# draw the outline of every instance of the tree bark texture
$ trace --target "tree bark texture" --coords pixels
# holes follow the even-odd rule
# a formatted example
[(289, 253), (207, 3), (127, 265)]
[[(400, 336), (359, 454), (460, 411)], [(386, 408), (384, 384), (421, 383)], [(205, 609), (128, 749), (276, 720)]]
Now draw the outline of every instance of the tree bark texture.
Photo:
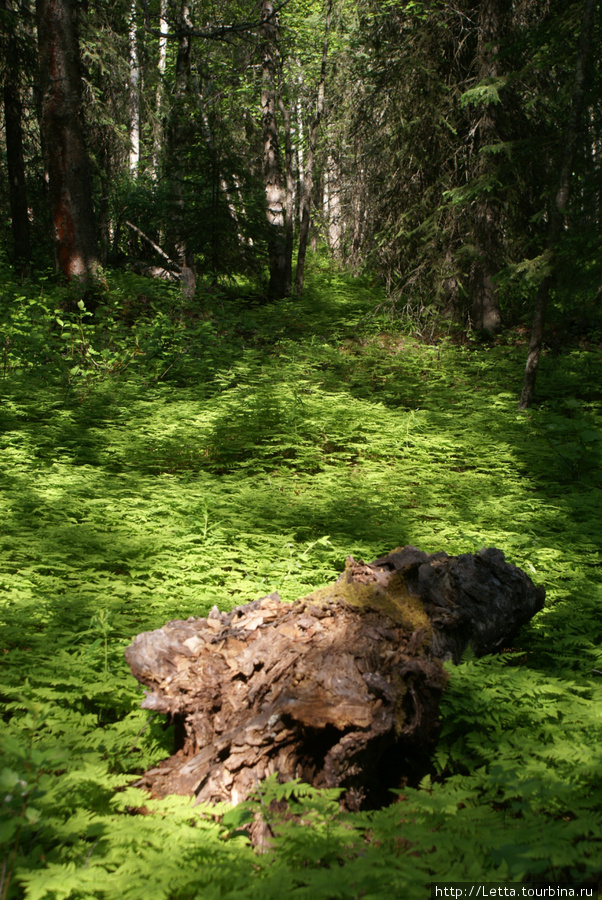
[(40, 125), (48, 175), (56, 268), (69, 280), (78, 279), (86, 281), (95, 276), (99, 266), (92, 194), (90, 169), (81, 114), (81, 85), (80, 62), (77, 26), (77, 6), (75, 0), (37, 0), (36, 7), (41, 91), (42, 100)]
[(544, 333), (546, 309), (553, 277), (555, 249), (565, 226), (565, 215), (570, 194), (572, 168), (579, 141), (583, 131), (583, 111), (586, 89), (587, 72), (592, 54), (594, 23), (594, 16), (597, 0), (585, 0), (578, 45), (569, 119), (565, 135), (564, 150), (558, 186), (555, 198), (550, 214), (550, 228), (548, 240), (548, 246), (550, 274), (546, 274), (539, 287), (536, 299), (527, 360), (519, 405), (519, 410), (524, 410), (532, 404), (535, 394), (535, 387)]
[(290, 291), (290, 285), (287, 286), (287, 248), (285, 226), (286, 191), (281, 166), (277, 120), (276, 116), (277, 100), (278, 39), (279, 35), (278, 19), (275, 4), (269, 0), (263, 0), (261, 14), (262, 93), (261, 98), (263, 141), (263, 167), (266, 198), (266, 212), (268, 228), (269, 280), (268, 294), (271, 298), (276, 299), (286, 296)]
[(285, 182), (286, 186), (284, 207), (285, 259), (284, 290), (287, 297), (292, 293), (292, 263), (294, 236), (294, 212), (295, 202), (294, 191), (295, 185), (293, 171), (293, 148), (291, 126), (291, 114), (282, 97), (282, 92), (280, 89), (279, 106), (284, 127), (285, 165)]
[(137, 177), (140, 160), (140, 67), (138, 55), (137, 16), (136, 0), (132, 0), (129, 36), (129, 109), (130, 117), (129, 128), (130, 134), (129, 167), (130, 173), (133, 177)]
[(331, 252), (335, 258), (340, 259), (342, 248), (342, 224), (340, 167), (336, 155), (330, 154), (327, 159), (324, 177), (324, 203), (323, 210), (328, 230), (328, 244)]
[(188, 238), (186, 223), (185, 166), (186, 147), (190, 137), (189, 112), (185, 105), (191, 83), (191, 35), (187, 32), (191, 27), (190, 11), (188, 0), (182, 0), (179, 9), (178, 29), (179, 34), (176, 64), (174, 102), (171, 112), (169, 135), (169, 157), (171, 166), (170, 187), (173, 206), (176, 256), (180, 267), (180, 280), (184, 296), (191, 300), (196, 291), (196, 274), (193, 255)]
[[(20, 277), (28, 276), (31, 257), (30, 226), (28, 209), (23, 144), (23, 115), (19, 77), (19, 58), (13, 23), (9, 23), (5, 48), (6, 53), (3, 94), (7, 161), (7, 170), (9, 185), (9, 201), (13, 241), (13, 257), (15, 273)], [(2, 7), (7, 17), (11, 14), (10, 0), (4, 0)], [(12, 12), (12, 18), (16, 20), (16, 15)]]
[(324, 110), (326, 74), (330, 26), (332, 7), (332, 0), (328, 0), (326, 12), (326, 17), (320, 76), (315, 112), (310, 131), (309, 144), (300, 200), (300, 217), (301, 215), (297, 263), (295, 275), (295, 292), (300, 295), (303, 289), (305, 260), (311, 222), (311, 205), (313, 189), (313, 178), (316, 149), (320, 125)]
[(146, 773), (139, 783), (158, 797), (173, 793), (196, 796), (198, 802), (241, 801), (267, 776), (277, 771), (281, 781), (299, 778), (316, 786), (344, 787), (347, 808), (386, 803), (391, 789), (423, 769), (437, 735), (439, 702), (448, 678), (441, 662), (448, 659), (458, 662), (468, 645), (478, 656), (505, 648), (520, 627), (543, 606), (545, 590), (535, 587), (522, 571), (506, 563), (500, 550), (488, 549), (473, 555), (426, 554), (413, 547), (400, 548), (368, 565), (349, 557), (339, 580), (291, 604), (281, 602), (277, 593), (221, 614), (215, 606), (208, 617), (170, 622), (159, 630), (138, 635), (125, 653), (134, 676), (148, 688), (142, 707), (170, 715), (178, 725), (180, 740), (174, 755)]
[(153, 145), (153, 166), (152, 177), (156, 180), (159, 176), (159, 171), (163, 140), (163, 131), (161, 123), (164, 103), (164, 81), (167, 57), (167, 47), (169, 28), (167, 20), (168, 6), (167, 0), (160, 0), (160, 34), (158, 46), (158, 80), (155, 98), (155, 113), (156, 123), (154, 128)]

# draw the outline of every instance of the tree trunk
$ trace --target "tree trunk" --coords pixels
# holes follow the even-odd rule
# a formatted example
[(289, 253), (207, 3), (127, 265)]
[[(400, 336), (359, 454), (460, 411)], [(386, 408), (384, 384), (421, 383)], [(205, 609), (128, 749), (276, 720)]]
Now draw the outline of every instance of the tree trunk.
[(81, 114), (81, 82), (79, 49), (77, 29), (77, 6), (75, 0), (37, 0), (36, 13), (37, 17), (40, 75), (42, 102), (40, 125), (47, 169), (56, 267), (68, 280), (89, 281), (97, 275), (99, 266), (89, 163)]
[(285, 104), (282, 96), (279, 97), (279, 105), (284, 126), (285, 160), (285, 181), (286, 185), (285, 198), (285, 218), (284, 222), (285, 240), (285, 296), (291, 295), (292, 290), (292, 263), (294, 236), (294, 187), (293, 164), (293, 152), (290, 113)]
[(167, 41), (169, 30), (167, 18), (167, 0), (160, 0), (160, 34), (158, 48), (158, 79), (155, 102), (156, 106), (156, 122), (154, 130), (153, 147), (153, 169), (152, 176), (154, 180), (158, 179), (163, 135), (163, 130), (161, 121), (163, 110), (164, 87), (163, 82), (165, 73), (167, 56)]
[[(492, 178), (492, 160), (486, 149), (499, 141), (499, 104), (488, 99), (480, 109), (480, 118), (477, 126), (479, 155), (475, 176), (482, 183), (481, 194), (475, 205), (475, 234), (478, 256), (473, 273), (471, 318), (475, 327), (489, 334), (499, 331), (502, 325), (497, 287), (494, 282), (494, 277), (500, 267), (501, 203), (497, 200), (488, 183)], [(499, 64), (499, 45), (510, 6), (509, 0), (486, 0), (480, 5), (477, 56), (478, 80), (483, 84), (494, 84), (500, 75)]]
[(186, 232), (185, 159), (185, 151), (188, 134), (188, 112), (186, 108), (186, 102), (190, 85), (190, 72), (191, 36), (187, 31), (191, 26), (188, 0), (182, 0), (179, 12), (179, 35), (176, 63), (175, 88), (169, 135), (169, 155), (171, 163), (171, 193), (174, 212), (175, 242), (176, 255), (181, 271), (180, 277), (183, 294), (189, 299), (194, 296), (196, 289), (196, 274), (194, 264), (194, 256), (191, 250)]
[[(28, 209), (23, 144), (23, 116), (19, 78), (19, 59), (13, 24), (8, 22), (4, 76), (4, 87), (3, 91), (8, 180), (9, 184), (9, 201), (13, 240), (13, 257), (15, 274), (19, 277), (26, 277), (29, 273), (31, 258), (30, 225)], [(4, 0), (2, 7), (7, 17), (11, 12), (9, 0)]]
[(317, 590), (293, 604), (282, 603), (276, 593), (223, 614), (215, 606), (207, 618), (170, 622), (159, 630), (138, 635), (125, 653), (134, 676), (149, 689), (142, 707), (170, 715), (175, 720), (179, 737), (175, 755), (147, 772), (138, 784), (158, 796), (174, 793), (196, 795), (197, 802), (242, 801), (261, 779), (277, 771), (282, 782), (298, 777), (317, 786), (344, 787), (347, 808), (386, 803), (391, 789), (400, 786), (404, 778), (421, 776), (437, 733), (439, 701), (447, 680), (442, 660), (459, 661), (467, 646), (478, 656), (507, 647), (518, 629), (542, 608), (545, 594), (522, 571), (506, 563), (500, 550), (490, 549), (471, 555), (448, 557), (446, 553), (429, 554), (405, 546), (367, 565), (348, 557), (344, 572), (335, 584)]
[(98, 228), (99, 257), (102, 265), (106, 266), (109, 256), (111, 241), (111, 218), (110, 197), (113, 180), (113, 160), (110, 143), (110, 136), (105, 134), (98, 150), (99, 166), (100, 196), (97, 210)]
[(263, 155), (264, 180), (266, 195), (266, 212), (268, 227), (269, 283), (268, 291), (270, 298), (277, 299), (287, 296), (287, 268), (285, 218), (286, 193), (281, 168), (277, 120), (276, 115), (276, 90), (277, 82), (279, 25), (274, 3), (270, 0), (262, 0), (261, 20), (262, 84), (261, 100), (264, 150)]
[(325, 184), (324, 193), (324, 214), (328, 230), (328, 243), (330, 251), (337, 259), (341, 259), (342, 241), (342, 221), (341, 198), (340, 169), (335, 155), (329, 154), (327, 160), (324, 180)]
[(132, 0), (131, 7), (131, 17), (129, 35), (130, 68), (129, 81), (129, 111), (130, 115), (129, 124), (130, 133), (129, 166), (130, 173), (133, 177), (137, 177), (140, 158), (140, 69), (138, 57), (137, 30), (137, 19), (136, 0)]
[(323, 47), (320, 78), (317, 97), (315, 114), (310, 131), (310, 137), (300, 202), (301, 222), (300, 226), (297, 264), (295, 276), (295, 292), (300, 295), (303, 289), (305, 261), (311, 221), (311, 208), (315, 155), (320, 125), (324, 109), (325, 88), (329, 35), (332, 7), (332, 0), (328, 0), (327, 6)]
[[(298, 196), (301, 197), (303, 193), (303, 181), (305, 168), (304, 153), (304, 134), (303, 113), (300, 99), (297, 99), (296, 104), (297, 135), (296, 146), (297, 179), (298, 181)], [(300, 85), (302, 85), (303, 76), (300, 73), (298, 79)], [(299, 205), (299, 224), (301, 220), (301, 210)]]
[(565, 134), (564, 151), (557, 193), (550, 214), (550, 227), (548, 241), (548, 268), (551, 274), (546, 274), (539, 287), (535, 305), (528, 355), (519, 405), (520, 411), (528, 408), (533, 402), (540, 355), (543, 341), (546, 309), (550, 290), (554, 276), (555, 250), (565, 225), (565, 214), (568, 203), (571, 183), (571, 174), (578, 143), (582, 132), (582, 115), (586, 86), (586, 76), (589, 63), (591, 57), (596, 0), (585, 0), (584, 8), (578, 45), (570, 112), (568, 126)]

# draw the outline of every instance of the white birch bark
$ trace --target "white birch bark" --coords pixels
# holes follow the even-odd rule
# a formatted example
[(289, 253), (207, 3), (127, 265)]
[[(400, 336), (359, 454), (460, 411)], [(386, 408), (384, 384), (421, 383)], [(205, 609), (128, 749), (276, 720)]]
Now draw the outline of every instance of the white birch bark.
[[(304, 187), (305, 159), (304, 158), (304, 134), (302, 106), (299, 98), (296, 103), (297, 127), (297, 135), (296, 150), (297, 160), (298, 182), (298, 193), (299, 197), (303, 197)], [(301, 223), (302, 215), (301, 204), (299, 204), (299, 220)], [(299, 85), (301, 86), (303, 82), (302, 75), (299, 75)]]
[(269, 230), (268, 244), (270, 276), (269, 293), (272, 298), (281, 298), (287, 294), (286, 238), (285, 233), (285, 189), (280, 160), (278, 128), (276, 116), (276, 77), (279, 30), (275, 4), (270, 0), (263, 0), (261, 16), (262, 20), (261, 34), (262, 42), (262, 81), (261, 102), (264, 148), (263, 157), (264, 179), (266, 198), (266, 213)]
[(330, 251), (336, 256), (340, 254), (342, 231), (342, 216), (340, 196), (340, 173), (338, 164), (335, 158), (329, 153), (327, 160), (325, 175), (324, 210), (325, 218), (328, 224), (328, 238)]
[(163, 113), (164, 99), (164, 82), (167, 54), (167, 43), (169, 28), (167, 17), (167, 0), (160, 0), (160, 34), (158, 46), (158, 79), (155, 104), (156, 112), (156, 124), (154, 129), (153, 152), (153, 176), (156, 180), (158, 174), (163, 134), (161, 119)]
[(129, 163), (130, 172), (133, 177), (137, 177), (140, 158), (140, 69), (138, 57), (137, 34), (136, 0), (132, 0), (129, 39), (130, 66), (129, 81), (130, 140)]

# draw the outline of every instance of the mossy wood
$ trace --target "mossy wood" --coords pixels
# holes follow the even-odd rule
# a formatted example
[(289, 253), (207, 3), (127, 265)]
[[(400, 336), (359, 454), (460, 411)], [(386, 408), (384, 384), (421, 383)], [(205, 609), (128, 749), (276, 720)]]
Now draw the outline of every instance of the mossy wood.
[(477, 656), (500, 650), (543, 605), (545, 589), (535, 587), (523, 571), (505, 562), (502, 552), (491, 548), (472, 555), (426, 554), (413, 547), (399, 548), (367, 565), (348, 556), (345, 569), (338, 581), (290, 604), (282, 602), (276, 593), (221, 614), (215, 607), (208, 617), (169, 622), (162, 629), (138, 635), (125, 653), (134, 676), (149, 689), (142, 707), (171, 715), (177, 724), (178, 747), (174, 755), (146, 773), (140, 783), (158, 797), (171, 793), (195, 795), (199, 801), (241, 801), (266, 777), (277, 771), (281, 780), (299, 778), (316, 786), (344, 786), (346, 804), (351, 809), (385, 800), (389, 789), (398, 786), (423, 764), (436, 737), (440, 698), (448, 678), (441, 661), (458, 660), (469, 645)]

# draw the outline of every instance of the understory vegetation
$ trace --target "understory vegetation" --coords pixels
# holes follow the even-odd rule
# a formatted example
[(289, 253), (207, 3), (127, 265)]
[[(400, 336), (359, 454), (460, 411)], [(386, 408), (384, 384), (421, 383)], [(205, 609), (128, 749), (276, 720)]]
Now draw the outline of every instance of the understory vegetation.
[[(342, 275), (315, 256), (303, 297), (265, 304), (247, 283), (206, 289), (200, 303), (187, 303), (176, 288), (124, 273), (111, 275), (96, 315), (72, 304), (50, 279), (22, 285), (5, 278), (0, 308), (1, 700), (1, 900), (253, 898), (422, 898), (431, 881), (579, 880), (600, 876), (602, 854), (602, 630), (601, 489), (602, 349), (595, 336), (544, 356), (539, 377), (539, 405), (524, 413), (516, 411), (527, 340), (520, 328), (484, 343), (439, 327), (426, 341), (397, 319), (392, 321), (371, 281)], [(337, 578), (348, 553), (367, 561), (406, 543), (453, 555), (495, 545), (547, 590), (546, 607), (503, 654), (453, 665), (441, 711), (442, 730), (429, 775), (418, 784), (401, 785), (388, 808), (352, 814), (340, 812), (337, 793), (269, 782), (258, 786), (255, 798), (235, 809), (195, 806), (185, 797), (154, 801), (134, 786), (138, 775), (172, 752), (173, 736), (163, 717), (140, 710), (142, 695), (123, 658), (134, 635), (176, 618), (205, 615), (215, 603), (221, 611), (277, 590), (289, 601)], [(274, 835), (271, 850), (256, 854), (241, 826), (256, 814), (269, 818)], [(293, 815), (279, 817), (268, 809), (274, 797), (288, 797)]]

